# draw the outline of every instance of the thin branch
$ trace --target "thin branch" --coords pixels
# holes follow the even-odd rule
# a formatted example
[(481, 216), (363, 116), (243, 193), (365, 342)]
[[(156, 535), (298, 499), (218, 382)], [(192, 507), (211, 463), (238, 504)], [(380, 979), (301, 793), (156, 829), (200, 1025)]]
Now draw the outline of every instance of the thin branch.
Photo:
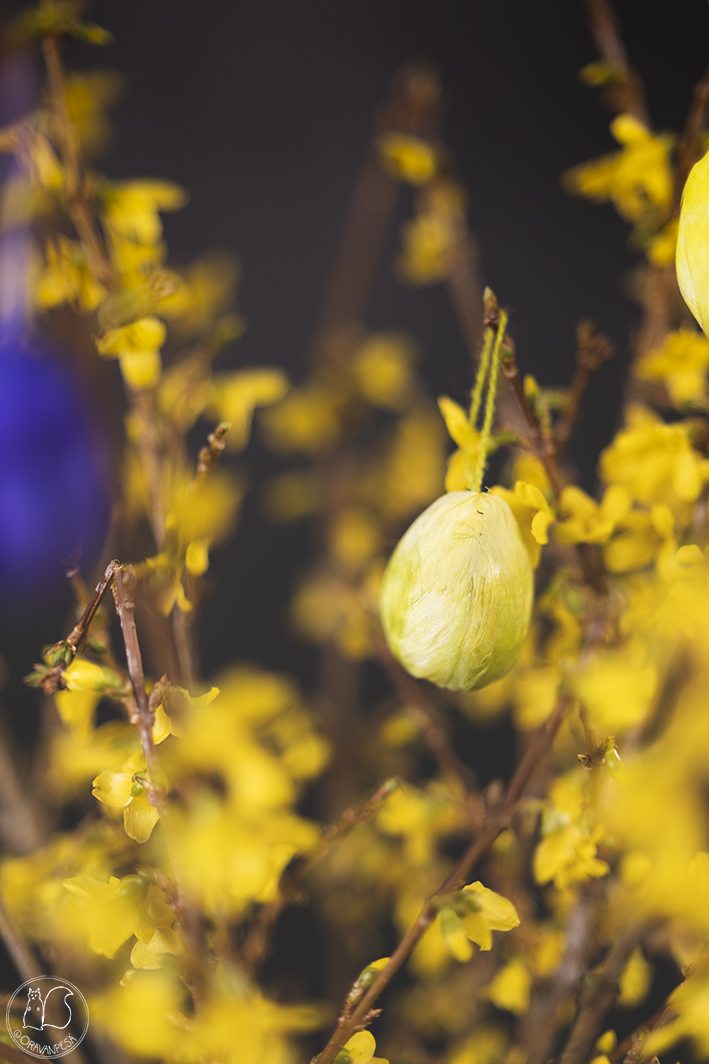
[[(23, 982), (36, 978), (44, 971), (44, 965), (40, 963), (27, 943), (7, 911), (3, 902), (0, 900), (0, 936), (11, 960)], [(82, 1051), (77, 1047), (65, 1055), (68, 1062), (75, 1064), (86, 1064)], [(14, 1061), (18, 1059), (12, 1054), (12, 1048), (5, 1043), (0, 1043), (0, 1057), (5, 1056), (7, 1051), (6, 1059)], [(55, 1018), (53, 1001), (50, 1001), (48, 1007), (50, 1018)], [(25, 1062), (27, 1057), (19, 1050), (21, 1056)]]
[(60, 55), (60, 43), (56, 38), (49, 36), (42, 41), (42, 49), (48, 74), (52, 107), (54, 112), (56, 131), (67, 176), (67, 185), (65, 191), (67, 209), (85, 250), (89, 267), (99, 282), (109, 289), (118, 287), (119, 282), (97, 225), (93, 204), (93, 197), (87, 182), (82, 160), (78, 132), (68, 113), (64, 78)]
[(558, 461), (575, 427), (580, 413), (582, 400), (592, 376), (598, 371), (603, 363), (614, 356), (615, 348), (609, 339), (602, 333), (596, 333), (594, 324), (589, 321), (581, 321), (577, 328), (577, 339), (578, 347), (576, 355), (577, 368), (569, 390), (565, 409), (558, 423), (554, 434), (556, 457)]
[(612, 1006), (618, 993), (620, 977), (637, 942), (638, 930), (634, 929), (619, 939), (611, 949), (604, 963), (596, 971), (589, 974), (586, 985), (580, 995), (578, 1012), (567, 1043), (559, 1060), (559, 1064), (585, 1064), (608, 1011)]
[[(555, 463), (554, 448), (551, 440), (544, 440), (537, 420), (527, 400), (516, 363), (514, 341), (506, 334), (502, 345), (500, 360), (507, 380), (529, 431), (533, 451), (543, 464), (550, 482), (555, 499), (558, 499), (562, 486), (561, 480)], [(499, 323), (500, 313), (495, 295), (490, 288), (486, 288), (484, 293), (485, 325), (497, 329)]]
[(330, 355), (332, 342), (346, 329), (359, 324), (365, 309), (399, 193), (399, 183), (383, 168), (376, 142), (379, 134), (392, 130), (426, 136), (434, 130), (441, 107), (441, 86), (434, 72), (420, 63), (410, 63), (401, 68), (393, 79), (389, 93), (376, 117), (373, 136), (356, 182), (336, 253), (330, 270), (313, 347), (317, 357)]
[(377, 642), (377, 651), (379, 659), (393, 683), (402, 702), (413, 710), (423, 730), (422, 735), (430, 751), (437, 761), (444, 776), (454, 780), (461, 786), (464, 795), (468, 797), (473, 789), (474, 783), (470, 769), (458, 758), (440, 721), (438, 712), (426, 697), (422, 685), (412, 678), (399, 664), (394, 658), (384, 640), (380, 638)]
[(519, 801), (530, 777), (550, 747), (571, 703), (569, 698), (563, 697), (558, 703), (545, 725), (538, 731), (518, 767), (504, 799), (489, 815), (480, 833), (467, 849), (446, 881), (426, 902), (415, 922), (400, 942), (387, 965), (360, 1000), (356, 1008), (348, 1014), (346, 1009), (341, 1015), (336, 1029), (327, 1045), (317, 1059), (319, 1064), (330, 1064), (352, 1034), (366, 1023), (376, 1000), (408, 957), (415, 946), (437, 915), (437, 899), (458, 889), (464, 884), (473, 868), (514, 816)]
[(311, 852), (293, 860), (281, 875), (278, 898), (272, 903), (262, 906), (247, 937), (241, 952), (244, 960), (251, 969), (255, 968), (266, 954), (272, 929), (279, 914), (285, 907), (299, 898), (298, 884), (306, 873), (317, 863), (344, 837), (356, 827), (373, 819), (384, 801), (399, 785), (399, 778), (393, 777), (383, 783), (363, 801), (350, 806), (324, 830), (317, 845)]
[(208, 444), (201, 448), (198, 455), (197, 476), (198, 483), (202, 482), (218, 465), (226, 446), (226, 437), (231, 427), (230, 423), (222, 422), (215, 428), (214, 432), (208, 435)]
[(597, 910), (603, 894), (599, 881), (593, 881), (581, 898), (570, 916), (564, 953), (555, 973), (553, 981), (545, 994), (535, 998), (528, 1014), (523, 1021), (520, 1043), (527, 1053), (526, 1064), (544, 1064), (552, 1054), (557, 1032), (565, 1023), (562, 1010), (572, 994), (588, 965), (595, 948), (594, 941), (597, 928)]
[(630, 65), (621, 32), (617, 16), (609, 0), (585, 0), (587, 17), (597, 50), (601, 58), (613, 68), (614, 76), (607, 84), (607, 95), (610, 103), (616, 111), (630, 113), (646, 126), (650, 128), (650, 118), (646, 103), (643, 82), (635, 69)]
[(451, 253), (451, 269), (446, 281), (446, 286), (457, 317), (466, 346), (473, 365), (477, 365), (483, 333), (482, 294), (482, 285), (480, 277), (478, 248), (461, 212), (456, 240)]
[(137, 580), (132, 565), (122, 566), (118, 561), (114, 561), (114, 584), (112, 590), (124, 640), (129, 675), (138, 712), (136, 721), (150, 777), (150, 785), (147, 790), (150, 802), (157, 808), (161, 806), (162, 793), (157, 782), (160, 774), (153, 736), (153, 730), (155, 711), (147, 694), (141, 654), (135, 621), (135, 611), (134, 592)]
[(683, 190), (688, 174), (701, 155), (699, 144), (699, 134), (706, 125), (709, 114), (709, 63), (694, 88), (681, 139), (677, 151), (675, 166), (675, 175), (673, 214), (678, 214)]
[(107, 567), (89, 600), (79, 620), (67, 638), (56, 643), (48, 652), (49, 659), (56, 662), (50, 669), (43, 665), (35, 665), (33, 673), (26, 680), (30, 685), (41, 687), (45, 694), (51, 694), (63, 686), (63, 674), (75, 657), (86, 638), (91, 624), (99, 608), (102, 599), (114, 578), (114, 568), (117, 563), (112, 561)]

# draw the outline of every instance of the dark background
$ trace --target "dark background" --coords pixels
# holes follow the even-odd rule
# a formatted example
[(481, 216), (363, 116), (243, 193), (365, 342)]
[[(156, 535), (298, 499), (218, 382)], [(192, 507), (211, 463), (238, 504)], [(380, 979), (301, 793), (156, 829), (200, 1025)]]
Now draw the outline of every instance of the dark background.
[[(577, 320), (591, 316), (617, 343), (620, 356), (593, 383), (574, 453), (586, 488), (593, 491), (595, 462), (617, 419), (626, 348), (636, 311), (623, 295), (621, 277), (637, 259), (626, 247), (627, 228), (612, 210), (564, 196), (559, 174), (574, 164), (615, 148), (597, 92), (578, 83), (577, 70), (595, 56), (580, 0), (468, 0), (204, 0), (200, 4), (165, 0), (97, 0), (86, 13), (114, 34), (116, 42), (104, 50), (68, 45), (69, 67), (109, 66), (123, 72), (128, 90), (114, 112), (119, 134), (101, 166), (111, 177), (164, 176), (189, 188), (192, 200), (182, 212), (164, 218), (172, 262), (180, 264), (213, 247), (237, 252), (245, 270), (239, 305), (250, 324), (227, 364), (283, 364), (296, 379), (304, 370), (321, 294), (355, 177), (371, 131), (373, 113), (398, 65), (414, 57), (428, 60), (440, 70), (448, 103), (443, 132), (470, 196), (469, 219), (481, 247), (484, 280), (512, 310), (520, 367), (545, 383), (568, 383), (573, 370), (574, 336)], [(313, 681), (311, 654), (288, 637), (283, 617), (290, 591), (309, 550), (308, 530), (264, 527), (252, 491), (236, 538), (214, 558), (217, 588), (202, 625), (206, 674), (230, 660), (245, 658), (297, 672), (307, 684)], [(709, 58), (709, 7), (689, 0), (621, 0), (617, 5), (632, 61), (643, 71), (656, 127), (680, 129), (692, 88)], [(432, 391), (462, 399), (470, 383), (467, 355), (443, 287), (407, 290), (394, 279), (391, 264), (397, 243), (396, 226), (367, 315), (368, 327), (408, 329), (418, 338)], [(68, 598), (39, 606), (30, 620), (4, 608), (0, 641), (12, 678), (5, 700), (18, 712), (32, 714), (31, 701), (19, 682), (42, 644), (63, 634)], [(256, 443), (247, 456), (255, 484), (272, 464)], [(411, 215), (411, 199), (404, 195), (399, 220)]]

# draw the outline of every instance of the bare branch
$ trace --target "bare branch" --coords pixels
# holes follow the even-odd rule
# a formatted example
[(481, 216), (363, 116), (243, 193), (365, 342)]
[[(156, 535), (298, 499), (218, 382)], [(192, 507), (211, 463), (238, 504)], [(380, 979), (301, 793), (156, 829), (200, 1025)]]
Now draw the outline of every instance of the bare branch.
[(352, 1034), (362, 1026), (379, 996), (408, 957), (419, 940), (436, 917), (438, 897), (453, 892), (464, 884), (475, 865), (490, 847), (500, 832), (508, 825), (515, 813), (519, 801), (530, 777), (550, 747), (570, 704), (570, 699), (563, 697), (558, 703), (545, 725), (540, 729), (528, 748), (517, 769), (504, 799), (489, 815), (480, 833), (468, 848), (445, 883), (427, 901), (416, 920), (397, 947), (388, 963), (351, 1013), (343, 1010), (336, 1029), (327, 1045), (318, 1058), (318, 1064), (330, 1064)]
[(630, 65), (621, 32), (617, 16), (609, 0), (585, 0), (587, 17), (597, 50), (602, 60), (608, 63), (617, 73), (607, 86), (607, 96), (614, 109), (619, 112), (627, 112), (633, 115), (646, 126), (650, 127), (650, 118), (646, 103), (644, 85), (637, 71)]

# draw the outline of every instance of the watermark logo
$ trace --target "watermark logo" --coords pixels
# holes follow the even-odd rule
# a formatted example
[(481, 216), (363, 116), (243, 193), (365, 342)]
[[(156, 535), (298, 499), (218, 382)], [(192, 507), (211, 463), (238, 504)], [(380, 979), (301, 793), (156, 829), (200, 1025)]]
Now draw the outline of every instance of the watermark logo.
[(77, 987), (67, 980), (58, 977), (43, 975), (27, 981), (17, 988), (8, 1002), (6, 1014), (7, 1029), (15, 1045), (30, 1056), (54, 1060), (70, 1052), (78, 1046), (86, 1035), (89, 1023), (89, 1012), (86, 1000)]

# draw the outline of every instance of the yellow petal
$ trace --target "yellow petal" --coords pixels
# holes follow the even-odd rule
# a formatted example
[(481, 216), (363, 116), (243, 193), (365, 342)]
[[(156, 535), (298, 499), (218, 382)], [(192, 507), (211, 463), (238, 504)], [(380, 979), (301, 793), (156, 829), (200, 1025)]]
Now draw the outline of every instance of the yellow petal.
[(548, 535), (547, 531), (549, 526), (554, 520), (553, 514), (548, 511), (540, 511), (532, 518), (531, 531), (534, 538), (541, 546), (548, 542)]
[(460, 447), (465, 446), (470, 436), (470, 427), (467, 414), (462, 407), (447, 396), (443, 395), (438, 398), (438, 406), (449, 433), (454, 442)]
[(370, 1031), (366, 1030), (358, 1032), (349, 1039), (344, 1048), (348, 1051), (354, 1064), (368, 1064), (372, 1060), (373, 1054), (376, 1048), (376, 1041)]
[(194, 576), (201, 576), (209, 569), (209, 540), (205, 537), (201, 537), (193, 540), (188, 544), (185, 556), (185, 566), (190, 574)]
[(93, 780), (93, 795), (100, 801), (114, 808), (124, 808), (131, 800), (132, 796), (131, 791), (133, 784), (131, 774), (103, 771)]
[(162, 370), (161, 356), (159, 350), (147, 351), (130, 351), (120, 356), (120, 367), (122, 375), (128, 387), (134, 391), (145, 391), (154, 388), (160, 381)]
[(508, 931), (519, 925), (520, 919), (514, 906), (508, 899), (485, 887), (478, 881), (464, 888), (465, 892), (475, 893), (478, 901), (481, 906), (481, 911), (491, 930)]
[(158, 811), (149, 801), (146, 793), (132, 798), (124, 810), (124, 827), (128, 835), (140, 844), (148, 840), (159, 817)]
[(491, 1002), (499, 1008), (504, 1009), (518, 1015), (524, 1015), (529, 1010), (532, 978), (531, 974), (521, 959), (515, 958), (498, 972), (489, 987), (489, 995)]

